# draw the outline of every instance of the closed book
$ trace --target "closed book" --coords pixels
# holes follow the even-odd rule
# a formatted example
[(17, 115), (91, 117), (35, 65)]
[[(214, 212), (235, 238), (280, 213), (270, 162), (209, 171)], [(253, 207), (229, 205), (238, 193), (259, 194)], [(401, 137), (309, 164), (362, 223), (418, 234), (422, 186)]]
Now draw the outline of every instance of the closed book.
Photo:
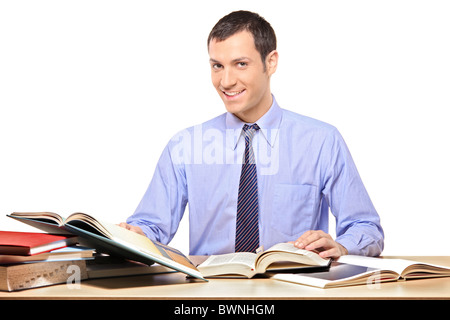
[(76, 236), (70, 235), (60, 235), (44, 233), (25, 232), (5, 231), (0, 231), (0, 254), (13, 255), (20, 255), (25, 256), (38, 254), (65, 247), (76, 244), (78, 240)]
[(71, 285), (79, 281), (87, 279), (86, 260), (77, 260), (75, 261), (61, 261), (43, 262), (19, 264), (6, 266), (0, 266), (0, 290), (5, 291), (12, 291), (28, 289), (45, 286), (64, 283)]
[(32, 255), (23, 256), (21, 255), (6, 255), (0, 254), (0, 265), (4, 265), (24, 263), (30, 263), (46, 261), (56, 261), (79, 260), (89, 260), (94, 259), (94, 255), (95, 249), (79, 246), (71, 246), (57, 249), (48, 252)]

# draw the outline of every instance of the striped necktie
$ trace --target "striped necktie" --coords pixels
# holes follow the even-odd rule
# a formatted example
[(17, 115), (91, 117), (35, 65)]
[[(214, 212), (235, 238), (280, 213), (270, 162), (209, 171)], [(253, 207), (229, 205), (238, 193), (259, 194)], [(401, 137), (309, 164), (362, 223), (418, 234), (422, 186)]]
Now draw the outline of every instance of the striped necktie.
[(259, 245), (259, 237), (258, 214), (259, 209), (258, 204), (258, 186), (256, 166), (254, 154), (252, 146), (252, 140), (256, 131), (260, 129), (256, 123), (252, 125), (244, 125), (242, 134), (245, 138), (245, 150), (239, 186), (236, 223), (235, 252), (255, 252)]

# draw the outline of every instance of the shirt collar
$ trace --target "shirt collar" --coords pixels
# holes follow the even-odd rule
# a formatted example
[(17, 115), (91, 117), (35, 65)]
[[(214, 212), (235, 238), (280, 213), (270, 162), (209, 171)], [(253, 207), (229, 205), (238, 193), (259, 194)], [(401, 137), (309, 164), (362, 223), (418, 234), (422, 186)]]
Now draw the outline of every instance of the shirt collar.
[[(282, 110), (277, 103), (275, 97), (272, 95), (273, 102), (269, 110), (256, 122), (261, 130), (259, 130), (269, 145), (273, 148), (276, 140), (276, 136), (278, 133), (282, 117)], [(227, 146), (232, 149), (236, 149), (239, 139), (241, 135), (241, 131), (245, 123), (233, 114), (227, 111), (226, 116), (227, 142)]]

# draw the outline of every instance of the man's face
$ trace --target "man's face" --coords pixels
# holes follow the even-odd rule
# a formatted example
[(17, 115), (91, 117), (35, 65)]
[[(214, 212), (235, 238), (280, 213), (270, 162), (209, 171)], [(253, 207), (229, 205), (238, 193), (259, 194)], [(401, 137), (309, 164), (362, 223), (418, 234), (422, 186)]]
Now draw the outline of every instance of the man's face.
[(214, 38), (209, 45), (209, 50), (212, 82), (223, 101), (228, 112), (232, 113), (245, 122), (256, 122), (270, 107), (272, 103), (272, 98), (270, 90), (270, 76), (275, 72), (277, 59), (277, 54), (274, 50), (266, 59), (266, 71), (261, 56), (254, 44), (253, 36), (247, 31), (243, 31), (233, 35), (224, 41), (217, 41)]

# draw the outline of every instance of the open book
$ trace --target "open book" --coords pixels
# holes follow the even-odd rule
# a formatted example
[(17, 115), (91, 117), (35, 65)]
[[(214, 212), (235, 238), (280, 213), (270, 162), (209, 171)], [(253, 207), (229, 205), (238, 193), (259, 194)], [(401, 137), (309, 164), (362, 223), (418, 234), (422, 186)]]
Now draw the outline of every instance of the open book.
[(257, 274), (261, 274), (267, 271), (272, 270), (301, 269), (305, 268), (318, 267), (328, 268), (331, 259), (323, 259), (315, 252), (296, 248), (292, 243), (279, 243), (267, 250), (259, 253), (240, 252), (220, 255), (213, 255), (197, 267), (204, 277), (221, 276), (238, 276), (250, 278)]
[(371, 286), (383, 282), (421, 278), (440, 277), (450, 276), (450, 267), (428, 264), (410, 260), (400, 259), (379, 258), (351, 255), (341, 256), (336, 262), (333, 262), (328, 272), (321, 272), (305, 274), (285, 273), (272, 274), (271, 279), (286, 281), (306, 285), (322, 288), (327, 288), (357, 285), (366, 285)]
[(52, 233), (69, 233), (77, 235), (85, 241), (87, 245), (103, 252), (144, 263), (149, 264), (156, 262), (199, 279), (205, 280), (201, 274), (188, 258), (179, 251), (166, 245), (153, 241), (146, 237), (116, 225), (99, 221), (91, 216), (83, 213), (74, 213), (65, 219), (56, 213), (46, 212), (15, 212), (8, 216), (47, 232)]

